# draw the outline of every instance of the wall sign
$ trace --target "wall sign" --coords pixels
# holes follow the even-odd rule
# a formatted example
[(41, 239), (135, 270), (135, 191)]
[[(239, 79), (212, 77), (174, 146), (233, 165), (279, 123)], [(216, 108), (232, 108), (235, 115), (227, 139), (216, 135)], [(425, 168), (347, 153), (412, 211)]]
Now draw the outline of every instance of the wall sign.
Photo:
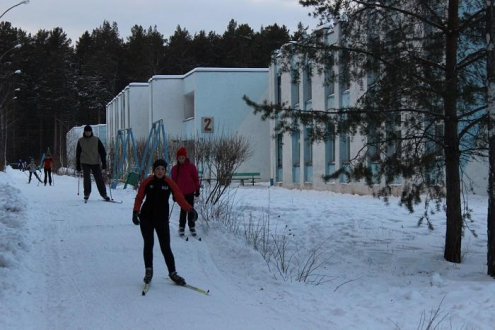
[(202, 117), (202, 133), (213, 133), (214, 131), (214, 117)]

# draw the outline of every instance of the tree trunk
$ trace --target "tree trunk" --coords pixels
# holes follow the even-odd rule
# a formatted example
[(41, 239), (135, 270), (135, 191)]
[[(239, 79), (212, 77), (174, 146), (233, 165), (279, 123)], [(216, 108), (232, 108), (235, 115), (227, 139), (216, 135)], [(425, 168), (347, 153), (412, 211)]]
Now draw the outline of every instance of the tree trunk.
[(458, 36), (458, 25), (459, 5), (458, 0), (450, 0), (448, 12), (448, 28), (449, 32), (446, 39), (446, 74), (445, 97), (445, 123), (444, 134), (445, 148), (444, 146), (445, 159), (446, 205), (447, 203), (446, 217), (447, 219), (444, 258), (448, 261), (456, 263), (461, 263), (462, 220), (461, 203), (460, 178), (460, 158), (458, 128), (457, 105), (457, 71), (456, 66), (457, 62)]
[(53, 139), (53, 144), (52, 153), (57, 153), (58, 147), (58, 128), (59, 124), (57, 120), (57, 115), (55, 115), (54, 118), (53, 124), (54, 126)]
[(487, 47), (488, 51), (487, 68), (488, 92), (488, 109), (490, 117), (489, 122), (489, 172), (488, 193), (489, 197), (488, 204), (487, 231), (487, 243), (488, 247), (487, 252), (487, 274), (495, 278), (495, 186), (495, 101), (495, 45), (494, 41), (495, 35), (495, 0), (487, 0)]

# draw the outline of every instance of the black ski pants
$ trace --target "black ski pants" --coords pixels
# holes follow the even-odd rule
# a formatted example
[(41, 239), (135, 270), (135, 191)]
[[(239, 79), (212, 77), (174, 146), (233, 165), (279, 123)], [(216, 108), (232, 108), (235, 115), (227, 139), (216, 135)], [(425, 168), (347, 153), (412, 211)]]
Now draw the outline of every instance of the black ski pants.
[(44, 168), (44, 183), (46, 186), (47, 182), (47, 178), (48, 176), (50, 186), (52, 183), (51, 168)]
[(107, 196), (106, 189), (103, 179), (100, 166), (99, 164), (97, 165), (81, 164), (83, 172), (84, 186), (84, 196), (89, 197), (91, 193), (91, 180), (90, 175), (92, 171), (94, 177), (97, 188), (101, 196), (103, 197)]
[[(194, 215), (182, 209), (181, 209), (180, 213), (179, 226), (181, 228), (185, 228), (186, 220), (186, 216), (187, 218), (188, 225), (190, 229), (195, 227), (195, 222), (193, 219)], [(188, 203), (193, 207), (194, 207), (194, 192), (190, 194), (184, 195), (185, 198)]]
[(143, 256), (144, 258), (145, 268), (153, 268), (153, 258), (154, 236), (154, 232), (156, 231), (162, 253), (164, 257), (169, 273), (176, 272), (174, 255), (173, 255), (170, 244), (170, 233), (168, 220), (161, 222), (157, 224), (153, 221), (149, 221), (145, 219), (141, 219), (140, 227), (144, 242)]

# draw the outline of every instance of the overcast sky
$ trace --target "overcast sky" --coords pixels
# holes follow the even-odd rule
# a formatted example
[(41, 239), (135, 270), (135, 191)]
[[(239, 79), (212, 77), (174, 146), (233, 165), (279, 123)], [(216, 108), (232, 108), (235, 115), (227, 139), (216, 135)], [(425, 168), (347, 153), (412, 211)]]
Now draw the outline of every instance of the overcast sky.
[[(261, 26), (267, 26), (275, 23), (287, 26), (291, 33), (297, 30), (297, 23), (301, 22), (312, 29), (316, 26), (316, 20), (307, 15), (311, 8), (303, 8), (296, 0), (31, 0), (28, 4), (18, 6), (6, 13), (2, 20), (10, 21), (13, 25), (33, 34), (40, 29), (50, 30), (56, 27), (62, 27), (74, 44), (85, 31), (91, 32), (94, 28), (101, 26), (104, 20), (111, 22), (117, 22), (121, 38), (125, 38), (130, 34), (130, 30), (133, 25), (141, 25), (146, 28), (156, 25), (158, 30), (166, 38), (173, 34), (179, 24), (193, 35), (201, 30), (214, 31), (220, 34), (224, 32), (230, 19), (236, 20), (238, 24), (246, 23), (255, 31), (259, 31)], [(1, 2), (0, 13), (21, 1), (5, 0)]]

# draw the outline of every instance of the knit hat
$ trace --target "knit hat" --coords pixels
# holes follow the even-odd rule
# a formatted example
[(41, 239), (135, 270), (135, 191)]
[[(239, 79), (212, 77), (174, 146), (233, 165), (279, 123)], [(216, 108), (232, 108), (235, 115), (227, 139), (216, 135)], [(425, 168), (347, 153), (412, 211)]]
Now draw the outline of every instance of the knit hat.
[(167, 162), (166, 164), (165, 160), (161, 159), (157, 159), (153, 164), (153, 171), (159, 166), (163, 166), (166, 170), (167, 166)]
[(92, 127), (90, 125), (86, 125), (84, 128), (84, 132), (89, 131), (93, 132), (92, 131)]
[(179, 156), (183, 156), (187, 157), (187, 152), (185, 148), (183, 147), (181, 147), (177, 152), (177, 159)]

